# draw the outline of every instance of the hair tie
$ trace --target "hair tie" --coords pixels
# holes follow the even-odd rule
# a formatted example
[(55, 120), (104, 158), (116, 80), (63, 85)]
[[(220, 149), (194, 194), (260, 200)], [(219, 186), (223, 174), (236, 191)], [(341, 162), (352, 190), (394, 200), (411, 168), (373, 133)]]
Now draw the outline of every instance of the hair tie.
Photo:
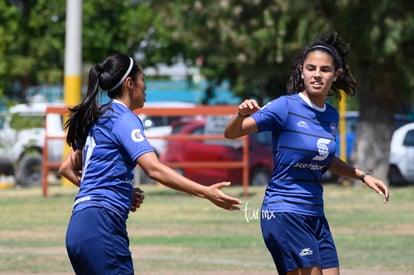
[(132, 69), (133, 65), (133, 63), (134, 63), (132, 58), (130, 57), (129, 56), (130, 61), (130, 65), (129, 65), (128, 69), (118, 83), (110, 89), (107, 91), (112, 91), (118, 88), (124, 81), (130, 73)]

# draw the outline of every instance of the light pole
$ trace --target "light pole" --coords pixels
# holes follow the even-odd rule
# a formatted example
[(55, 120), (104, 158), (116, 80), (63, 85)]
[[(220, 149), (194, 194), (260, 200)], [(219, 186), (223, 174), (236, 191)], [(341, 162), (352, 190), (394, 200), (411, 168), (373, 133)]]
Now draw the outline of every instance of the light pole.
[[(78, 104), (81, 99), (81, 79), (82, 57), (82, 0), (67, 0), (66, 21), (65, 44), (64, 82), (64, 101), (65, 105), (71, 107)], [(65, 142), (63, 157), (67, 155), (70, 150), (69, 146)], [(73, 185), (66, 179), (62, 177), (62, 185)]]

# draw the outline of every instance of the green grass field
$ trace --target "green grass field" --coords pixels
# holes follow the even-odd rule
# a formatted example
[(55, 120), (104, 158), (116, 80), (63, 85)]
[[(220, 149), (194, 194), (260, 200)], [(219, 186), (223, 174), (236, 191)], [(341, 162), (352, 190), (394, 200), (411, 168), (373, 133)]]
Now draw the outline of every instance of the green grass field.
[[(141, 274), (270, 274), (274, 273), (273, 263), (262, 241), (258, 215), (264, 188), (260, 187), (249, 188), (249, 197), (241, 197), (244, 203), (241, 211), (229, 212), (217, 208), (207, 201), (196, 198), (156, 185), (143, 185), (147, 199), (138, 212), (130, 215), (128, 226), (136, 273)], [(385, 271), (413, 274), (414, 262), (414, 187), (391, 188), (391, 200), (388, 205), (384, 205), (381, 197), (366, 188), (356, 187), (345, 187), (330, 184), (325, 186), (326, 215), (331, 224), (341, 261), (341, 269), (352, 270)], [(48, 198), (43, 198), (41, 188), (23, 189), (0, 189), (0, 274), (73, 274), (67, 255), (64, 244), (66, 226), (69, 218), (76, 187), (50, 186)], [(242, 194), (242, 187), (231, 187), (226, 189), (227, 193), (237, 196)]]

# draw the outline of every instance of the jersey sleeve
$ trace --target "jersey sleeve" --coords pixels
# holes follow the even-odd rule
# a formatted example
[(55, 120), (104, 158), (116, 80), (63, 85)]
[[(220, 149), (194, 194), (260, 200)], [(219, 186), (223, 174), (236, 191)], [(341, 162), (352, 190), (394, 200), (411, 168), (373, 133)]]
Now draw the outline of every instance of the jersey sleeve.
[(132, 162), (136, 162), (137, 159), (144, 154), (149, 152), (153, 152), (153, 149), (149, 142), (145, 136), (143, 126), (141, 121), (138, 116), (132, 113), (125, 113), (119, 118), (118, 122), (114, 124), (113, 133), (121, 147), (124, 149), (131, 159)]
[(288, 101), (285, 97), (281, 97), (268, 103), (255, 113), (252, 116), (256, 123), (259, 131), (278, 131), (284, 124), (286, 120), (288, 112)]

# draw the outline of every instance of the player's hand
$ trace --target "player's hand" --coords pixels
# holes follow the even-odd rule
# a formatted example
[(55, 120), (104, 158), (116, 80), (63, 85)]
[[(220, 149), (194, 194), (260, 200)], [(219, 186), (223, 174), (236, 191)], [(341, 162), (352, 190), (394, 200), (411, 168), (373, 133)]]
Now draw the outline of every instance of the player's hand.
[(145, 197), (143, 193), (145, 192), (140, 188), (138, 187), (134, 187), (131, 203), (130, 211), (133, 212), (135, 212), (141, 205), (144, 201)]
[(238, 199), (225, 194), (221, 189), (224, 187), (230, 186), (231, 182), (220, 182), (206, 187), (208, 190), (207, 195), (207, 199), (217, 206), (230, 211), (235, 210), (240, 210), (240, 209), (237, 205), (241, 204), (242, 202)]
[(260, 109), (260, 107), (255, 99), (245, 99), (238, 107), (238, 112), (239, 116), (245, 117), (250, 115), (254, 113)]
[(390, 193), (388, 188), (384, 182), (370, 175), (367, 175), (364, 179), (365, 182), (367, 186), (368, 186), (379, 194), (384, 196), (384, 203), (386, 203), (389, 201)]

